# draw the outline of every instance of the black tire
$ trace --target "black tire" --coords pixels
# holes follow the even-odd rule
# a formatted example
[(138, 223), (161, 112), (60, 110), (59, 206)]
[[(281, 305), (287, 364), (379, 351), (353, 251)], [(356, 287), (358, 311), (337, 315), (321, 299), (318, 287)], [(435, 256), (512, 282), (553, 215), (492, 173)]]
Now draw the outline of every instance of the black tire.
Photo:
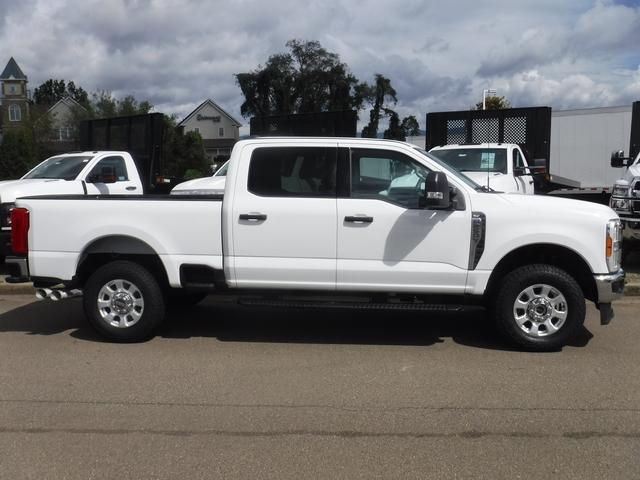
[[(554, 266), (546, 264), (532, 264), (515, 269), (500, 280), (500, 285), (493, 304), (493, 314), (500, 332), (511, 342), (521, 348), (532, 351), (555, 351), (562, 347), (573, 337), (584, 322), (586, 312), (584, 295), (579, 285), (568, 273)], [(530, 301), (526, 290), (537, 285), (546, 285), (553, 288), (548, 295), (553, 297), (550, 302), (558, 302), (559, 309), (549, 308), (546, 303), (540, 306), (541, 317), (536, 317), (535, 304)], [(533, 291), (547, 299), (542, 288), (539, 287)], [(520, 325), (516, 319), (518, 315), (526, 321)], [(521, 308), (525, 302), (530, 309)], [(547, 318), (547, 324), (542, 323), (542, 318)], [(553, 324), (551, 329), (547, 326), (549, 322)], [(532, 297), (537, 302), (546, 302)], [(556, 293), (563, 296), (565, 301), (560, 297)], [(532, 318), (540, 320), (533, 322)]]
[(181, 289), (172, 289), (167, 293), (166, 299), (167, 307), (172, 309), (181, 308), (188, 308), (194, 306), (203, 300), (208, 296), (208, 292), (186, 292)]
[[(84, 288), (83, 303), (85, 313), (90, 323), (99, 334), (112, 341), (128, 343), (143, 341), (149, 339), (164, 320), (165, 312), (165, 300), (161, 289), (153, 275), (141, 265), (128, 261), (115, 261), (101, 267), (92, 274), (87, 281)], [(124, 290), (120, 294), (125, 296), (131, 292), (132, 305), (142, 299), (142, 306), (132, 306), (136, 309), (135, 318), (128, 314), (114, 317), (111, 321), (121, 323), (126, 316), (131, 322), (131, 326), (114, 326), (109, 320), (110, 316), (119, 314), (110, 307), (100, 308), (98, 304), (100, 292), (111, 282), (123, 279)], [(114, 299), (110, 292), (102, 299)], [(121, 291), (114, 289), (114, 295)]]

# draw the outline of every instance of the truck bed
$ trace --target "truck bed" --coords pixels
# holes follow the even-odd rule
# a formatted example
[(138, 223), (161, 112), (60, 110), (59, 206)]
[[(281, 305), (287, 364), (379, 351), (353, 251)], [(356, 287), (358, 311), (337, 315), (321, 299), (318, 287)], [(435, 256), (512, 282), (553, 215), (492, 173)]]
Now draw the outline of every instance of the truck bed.
[[(35, 277), (52, 277), (67, 281), (72, 279), (83, 252), (95, 242), (112, 236), (127, 237), (143, 242), (159, 255), (166, 269), (170, 286), (180, 286), (179, 265), (183, 263), (206, 265), (216, 269), (222, 269), (222, 195), (173, 196), (163, 195), (132, 196), (126, 195), (102, 196), (69, 195), (32, 197), (21, 199), (21, 203), (31, 211), (29, 238), (29, 262), (31, 275)], [(62, 225), (60, 212), (64, 212)]]

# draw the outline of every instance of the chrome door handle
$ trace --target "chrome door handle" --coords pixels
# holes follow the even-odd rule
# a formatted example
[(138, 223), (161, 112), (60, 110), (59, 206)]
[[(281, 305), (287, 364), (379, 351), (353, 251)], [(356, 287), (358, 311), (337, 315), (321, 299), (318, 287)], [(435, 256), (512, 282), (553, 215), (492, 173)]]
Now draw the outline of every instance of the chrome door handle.
[(260, 221), (264, 221), (268, 218), (266, 214), (240, 214), (239, 217), (240, 220), (257, 222)]
[(373, 217), (367, 216), (345, 216), (344, 220), (345, 222), (356, 223), (372, 223), (373, 221)]

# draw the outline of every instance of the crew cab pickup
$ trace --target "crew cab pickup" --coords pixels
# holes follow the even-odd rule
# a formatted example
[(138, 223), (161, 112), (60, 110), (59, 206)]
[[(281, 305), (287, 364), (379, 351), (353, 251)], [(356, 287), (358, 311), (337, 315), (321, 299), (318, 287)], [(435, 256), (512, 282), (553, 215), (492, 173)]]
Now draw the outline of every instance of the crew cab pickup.
[(481, 144), (466, 144), (462, 145), (454, 144), (439, 146), (433, 148), (429, 151), (443, 161), (472, 179), (477, 183), (497, 191), (527, 194), (534, 194), (534, 182), (531, 169), (519, 145), (508, 143), (483, 143)]
[(623, 294), (624, 274), (620, 267), (621, 226), (619, 218), (609, 207), (572, 200), (495, 192), (479, 185), (425, 151), (405, 143), (386, 139), (299, 138), (257, 138), (237, 142), (231, 155), (223, 195), (119, 196), (92, 195), (19, 198), (12, 212), (12, 240), (15, 256), (6, 261), (15, 270), (8, 282), (33, 281), (40, 297), (59, 298), (82, 294), (85, 316), (104, 337), (120, 341), (139, 341), (152, 335), (164, 318), (167, 305), (194, 303), (210, 293), (236, 294), (242, 303), (255, 305), (310, 307), (414, 309), (428, 310), (471, 304), (488, 306), (501, 331), (515, 344), (533, 350), (556, 349), (565, 344), (585, 320), (585, 298), (595, 303), (605, 325), (613, 316), (611, 302)]
[(89, 194), (93, 195), (126, 194), (143, 194), (143, 187), (134, 161), (129, 153), (113, 151), (90, 151), (92, 152), (70, 153), (57, 155), (47, 159), (35, 167), (18, 180), (0, 181), (0, 256), (10, 254), (10, 212), (17, 198), (27, 196), (53, 194)]
[(612, 195), (610, 199), (610, 205), (620, 217), (629, 234), (633, 237), (640, 240), (640, 152), (635, 159), (624, 156), (624, 151), (612, 153), (611, 164), (614, 168), (619, 168), (628, 167), (621, 178), (615, 182)]

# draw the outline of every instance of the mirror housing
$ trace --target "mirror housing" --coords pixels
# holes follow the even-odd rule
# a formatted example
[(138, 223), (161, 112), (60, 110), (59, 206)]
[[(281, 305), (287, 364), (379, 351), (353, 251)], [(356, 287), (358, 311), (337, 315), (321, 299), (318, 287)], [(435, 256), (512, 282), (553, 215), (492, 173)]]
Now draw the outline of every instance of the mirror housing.
[(616, 168), (620, 168), (627, 167), (630, 162), (630, 157), (625, 157), (623, 149), (618, 151), (614, 151), (611, 155), (610, 162), (611, 167)]
[(425, 191), (424, 204), (427, 209), (436, 210), (443, 210), (452, 208), (452, 204), (450, 196), (450, 189), (446, 175), (440, 171), (430, 171), (427, 175), (425, 182)]

